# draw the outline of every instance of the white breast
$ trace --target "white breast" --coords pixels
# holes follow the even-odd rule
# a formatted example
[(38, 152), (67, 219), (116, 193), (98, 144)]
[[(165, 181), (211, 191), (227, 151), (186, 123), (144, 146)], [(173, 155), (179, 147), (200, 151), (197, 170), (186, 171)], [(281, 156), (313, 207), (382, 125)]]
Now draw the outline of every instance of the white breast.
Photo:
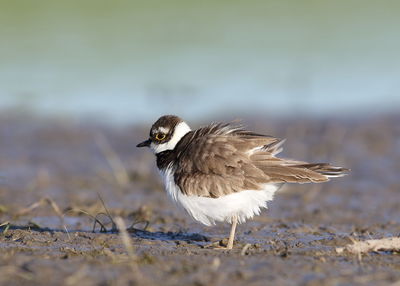
[(239, 223), (242, 223), (256, 215), (260, 214), (262, 208), (267, 208), (267, 202), (272, 200), (274, 193), (278, 190), (279, 186), (272, 184), (266, 184), (264, 190), (247, 190), (235, 193), (218, 198), (213, 198), (184, 195), (176, 184), (174, 180), (172, 167), (171, 166), (161, 173), (163, 177), (166, 190), (171, 199), (186, 210), (192, 218), (208, 226), (213, 225), (217, 222), (226, 222), (230, 223), (232, 216), (237, 215)]

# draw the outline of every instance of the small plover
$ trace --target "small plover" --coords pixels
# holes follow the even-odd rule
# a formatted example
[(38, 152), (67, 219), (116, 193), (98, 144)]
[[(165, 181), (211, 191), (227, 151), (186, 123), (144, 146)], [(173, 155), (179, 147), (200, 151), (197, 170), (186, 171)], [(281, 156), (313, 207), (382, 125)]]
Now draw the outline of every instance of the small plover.
[(275, 192), (285, 183), (315, 183), (326, 182), (332, 177), (341, 177), (349, 170), (341, 167), (335, 167), (325, 163), (309, 163), (276, 157), (282, 150), (283, 140), (270, 136), (255, 133), (244, 129), (243, 127), (228, 123), (213, 123), (207, 126), (192, 131), (188, 125), (179, 117), (172, 115), (167, 115), (159, 118), (151, 127), (149, 138), (136, 147), (149, 147), (156, 155), (158, 168), (163, 177), (165, 188), (169, 196), (179, 205), (195, 220), (208, 226), (213, 225), (217, 222), (226, 222), (231, 224), (231, 230), (226, 249), (232, 249), (237, 223), (242, 223), (256, 215), (260, 214), (261, 208), (267, 208), (267, 202), (272, 200)]

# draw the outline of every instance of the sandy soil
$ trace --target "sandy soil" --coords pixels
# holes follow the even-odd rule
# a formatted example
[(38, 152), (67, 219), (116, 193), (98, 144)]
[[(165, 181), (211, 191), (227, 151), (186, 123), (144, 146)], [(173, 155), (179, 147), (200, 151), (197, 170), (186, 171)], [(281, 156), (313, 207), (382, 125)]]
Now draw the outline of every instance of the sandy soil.
[[(254, 118), (245, 121), (255, 131), (288, 138), (283, 156), (313, 161), (329, 161), (352, 169), (351, 175), (320, 185), (287, 185), (279, 192), (267, 211), (253, 220), (239, 226), (234, 251), (213, 249), (222, 243), (229, 231), (229, 225), (206, 227), (194, 222), (167, 199), (156, 170), (153, 155), (133, 146), (147, 135), (147, 127), (132, 126), (120, 128), (87, 122), (83, 123), (40, 119), (27, 116), (7, 114), (0, 117), (0, 285), (269, 285), (400, 285), (400, 257), (398, 252), (378, 251), (357, 256), (347, 253), (337, 253), (335, 249), (360, 240), (400, 236), (400, 116), (388, 116), (365, 119), (285, 120)], [(129, 229), (133, 252), (128, 252), (121, 235), (114, 231), (111, 218), (122, 217)]]

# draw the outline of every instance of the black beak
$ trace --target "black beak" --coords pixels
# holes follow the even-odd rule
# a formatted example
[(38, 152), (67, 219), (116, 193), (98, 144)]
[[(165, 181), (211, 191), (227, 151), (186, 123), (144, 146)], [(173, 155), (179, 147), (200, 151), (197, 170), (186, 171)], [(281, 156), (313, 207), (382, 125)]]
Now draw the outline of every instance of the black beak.
[(151, 140), (149, 139), (147, 140), (142, 142), (136, 145), (136, 147), (149, 147), (151, 143)]

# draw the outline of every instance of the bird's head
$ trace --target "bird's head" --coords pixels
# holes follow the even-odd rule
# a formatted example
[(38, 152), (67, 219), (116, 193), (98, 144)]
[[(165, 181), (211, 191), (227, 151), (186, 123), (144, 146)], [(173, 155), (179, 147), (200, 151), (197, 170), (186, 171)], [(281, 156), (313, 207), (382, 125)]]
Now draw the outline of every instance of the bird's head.
[(137, 147), (148, 147), (156, 154), (168, 150), (173, 150), (182, 137), (192, 130), (190, 128), (180, 117), (173, 115), (166, 115), (159, 118), (152, 126), (150, 130), (149, 139), (146, 140), (138, 144)]

